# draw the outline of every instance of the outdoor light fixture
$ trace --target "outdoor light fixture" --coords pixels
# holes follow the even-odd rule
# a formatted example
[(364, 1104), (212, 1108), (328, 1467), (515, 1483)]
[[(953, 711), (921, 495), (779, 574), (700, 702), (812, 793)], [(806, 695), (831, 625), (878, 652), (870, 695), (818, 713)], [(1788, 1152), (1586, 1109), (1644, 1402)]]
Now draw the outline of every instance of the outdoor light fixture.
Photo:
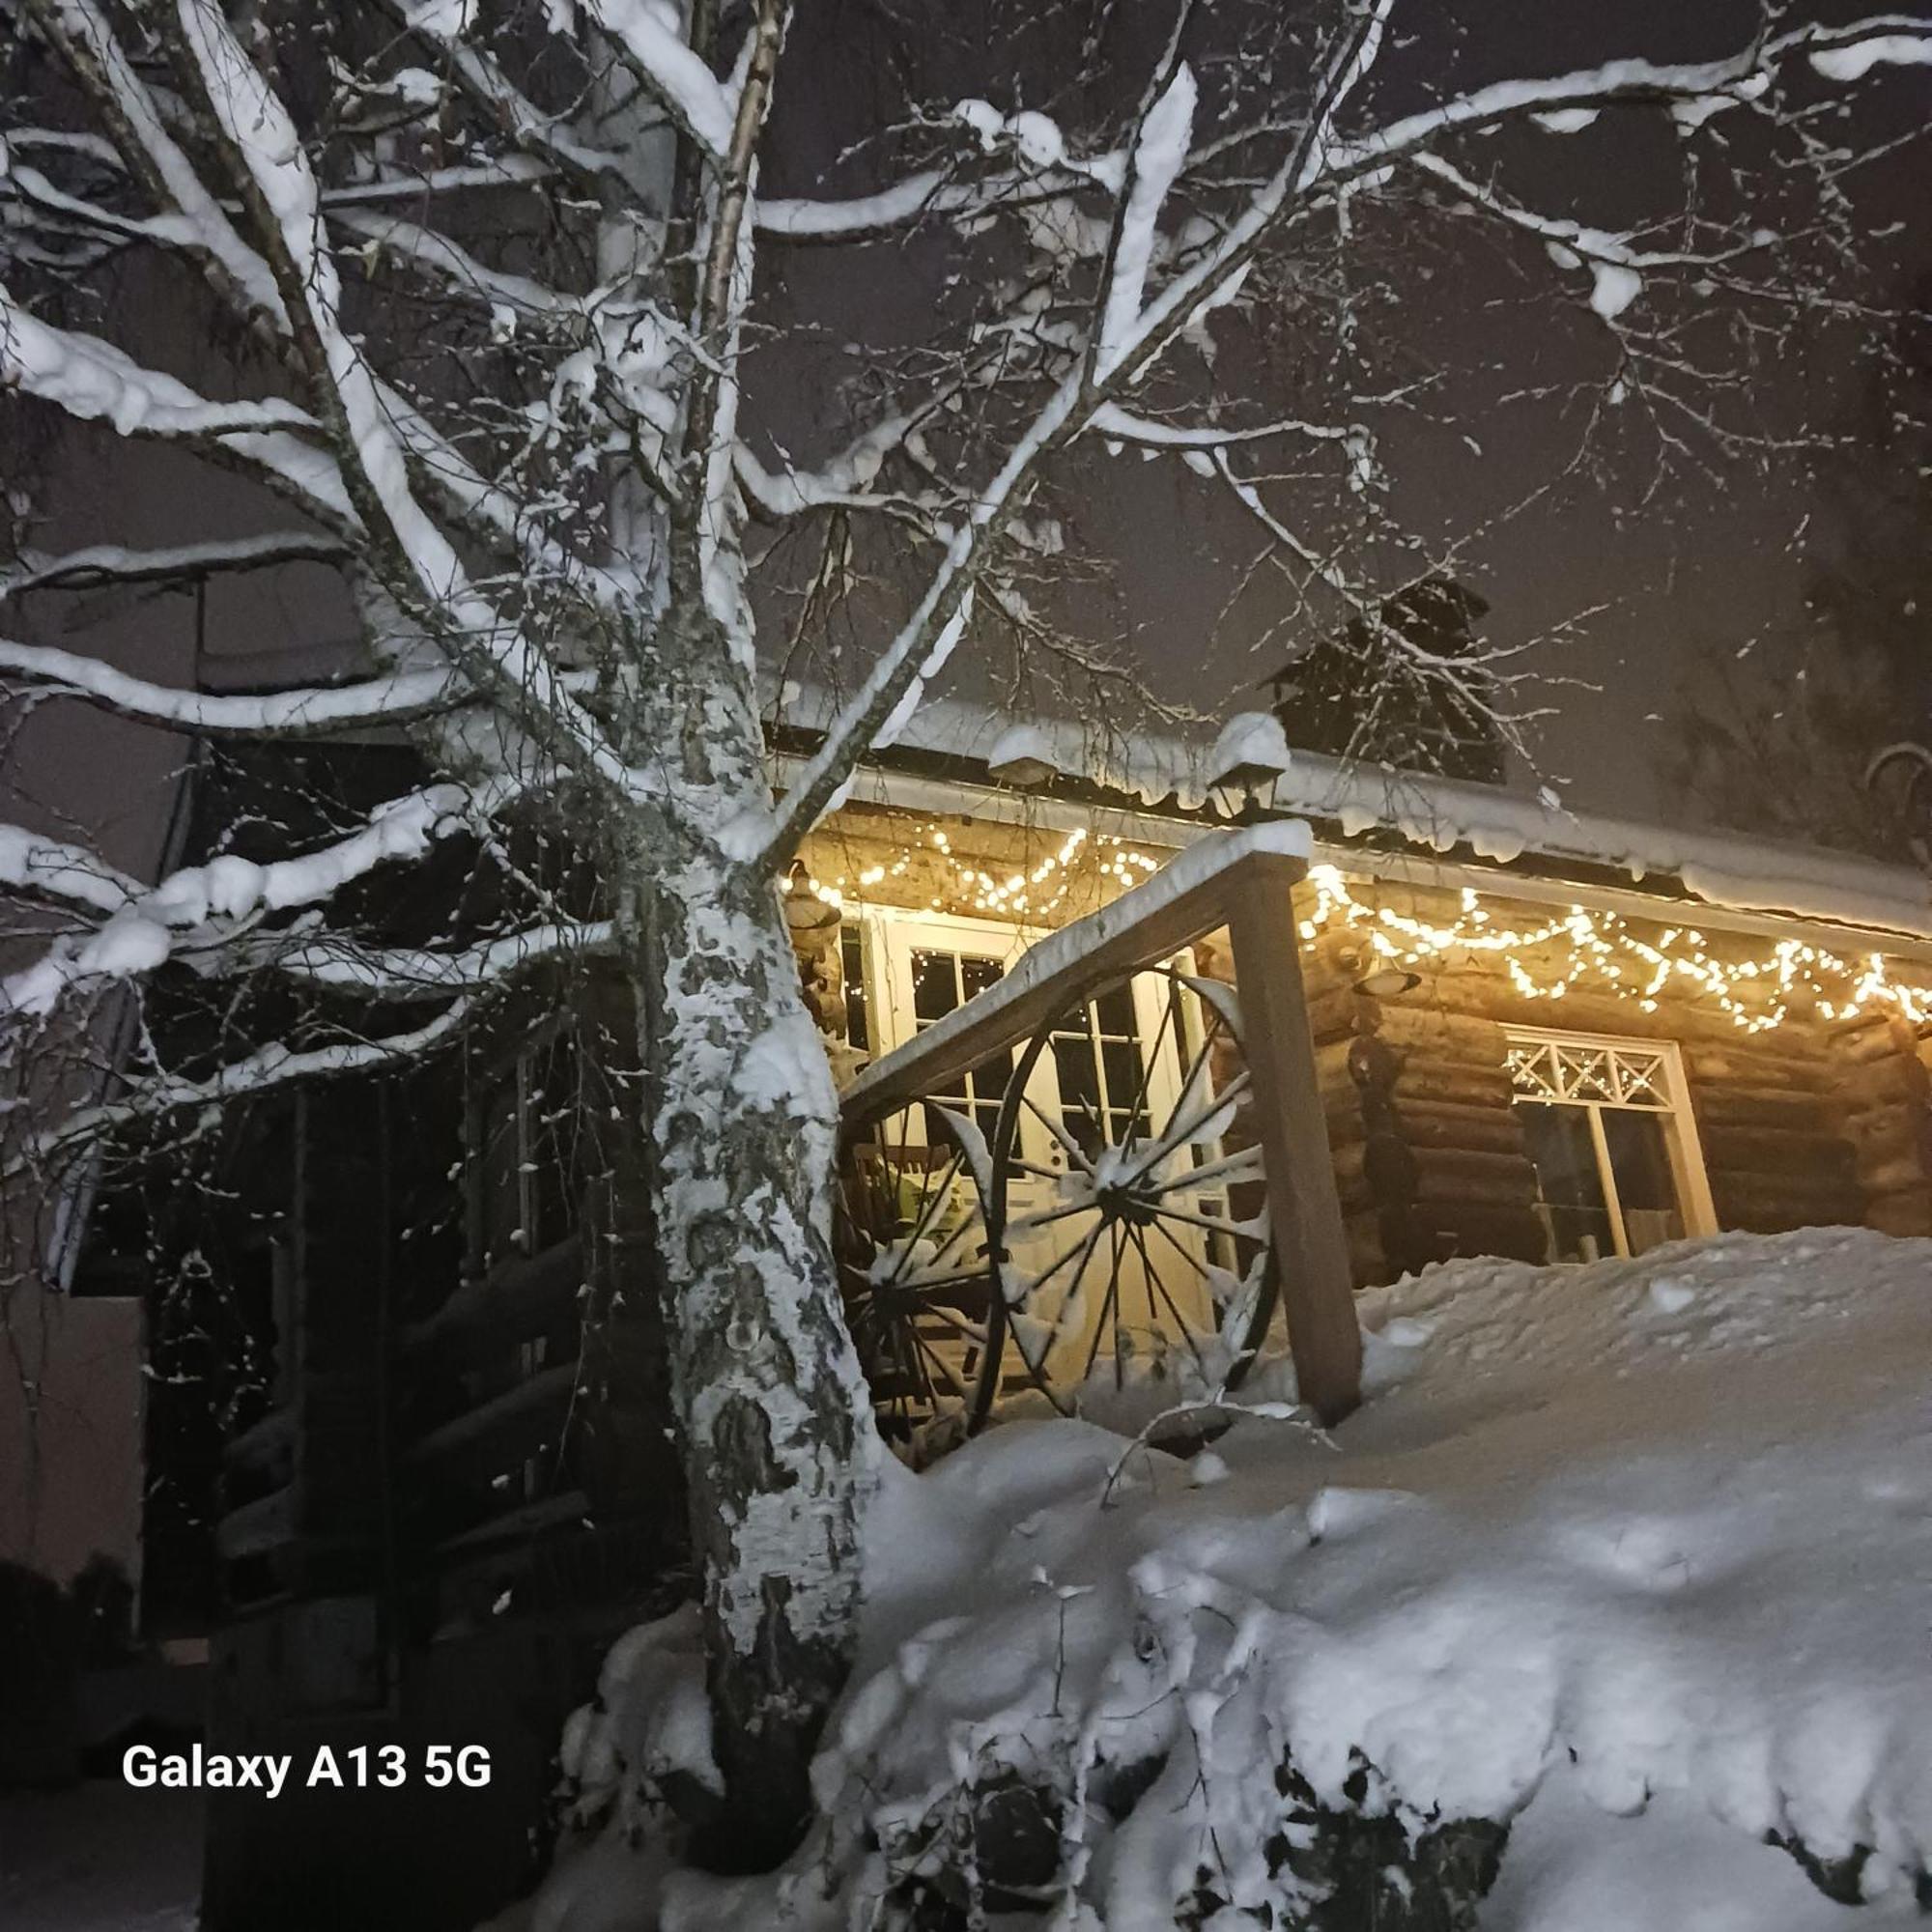
[(1018, 724), (1004, 730), (989, 751), (987, 761), (988, 775), (998, 782), (1023, 788), (1037, 786), (1058, 775), (1060, 769), (1046, 732), (1037, 724)]
[(1244, 712), (1227, 720), (1208, 757), (1208, 788), (1224, 815), (1232, 818), (1274, 809), (1279, 779), (1290, 767), (1292, 756), (1279, 720), (1269, 712)]
[(1352, 982), (1354, 990), (1378, 1000), (1392, 998), (1414, 990), (1423, 984), (1421, 974), (1397, 967), (1386, 967), (1368, 974)]

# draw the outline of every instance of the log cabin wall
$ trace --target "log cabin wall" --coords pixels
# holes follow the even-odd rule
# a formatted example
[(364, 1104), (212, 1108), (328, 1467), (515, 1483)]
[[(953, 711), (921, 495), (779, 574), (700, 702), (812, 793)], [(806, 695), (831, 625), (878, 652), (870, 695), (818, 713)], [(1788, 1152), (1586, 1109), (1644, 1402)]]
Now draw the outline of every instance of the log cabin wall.
[[(1538, 1190), (1505, 1065), (1506, 1029), (1518, 1025), (1676, 1043), (1719, 1229), (1773, 1233), (1805, 1225), (1867, 1225), (1897, 1233), (1932, 1232), (1932, 1030), (1879, 1016), (1834, 1026), (1798, 1011), (1772, 1030), (1750, 1032), (1681, 980), (1660, 988), (1650, 1009), (1586, 977), (1558, 998), (1528, 996), (1496, 957), (1459, 952), (1414, 965), (1415, 985), (1365, 987), (1388, 974), (1361, 929), (1335, 924), (1305, 941), (1311, 1016), (1358, 1281), (1372, 1282), (1458, 1254), (1489, 1253), (1541, 1261), (1545, 1236), (1533, 1208)], [(1362, 885), (1357, 894), (1435, 924), (1453, 924), (1458, 903), (1448, 892)], [(1565, 940), (1517, 958), (1535, 986), (1553, 986), (1569, 965)], [(1521, 925), (1547, 925), (1548, 908), (1522, 905)], [(1314, 917), (1314, 891), (1304, 886), (1303, 917)]]
[(1866, 1014), (1833, 1031), (1832, 1094), (1836, 1117), (1854, 1151), (1855, 1171), (1864, 1199), (1864, 1225), (1899, 1236), (1932, 1236), (1932, 1022), (1917, 1026), (1891, 1015)]

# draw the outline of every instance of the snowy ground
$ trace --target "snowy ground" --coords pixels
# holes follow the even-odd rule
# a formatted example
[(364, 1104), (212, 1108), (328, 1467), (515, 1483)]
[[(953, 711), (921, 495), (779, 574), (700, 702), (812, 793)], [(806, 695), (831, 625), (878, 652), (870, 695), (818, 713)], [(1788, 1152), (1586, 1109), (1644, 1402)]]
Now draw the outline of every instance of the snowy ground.
[[(1213, 1932), (1294, 1906), (1293, 1883), (1264, 1851), (1283, 1824), (1274, 1773), (1287, 1756), (1328, 1806), (1366, 1759), (1369, 1802), (1406, 1820), (1513, 1816), (1516, 1826), (1483, 1932), (1809, 1932), (1918, 1922), (1911, 1897), (1932, 1833), (1932, 1244), (1839, 1231), (1688, 1243), (1634, 1262), (1561, 1270), (1460, 1263), (1365, 1297), (1372, 1399), (1331, 1442), (1293, 1421), (1247, 1419), (1185, 1465), (1085, 1423), (1026, 1423), (996, 1430), (922, 1478), (893, 1470), (875, 1521), (865, 1655), (817, 1771), (827, 1823), (784, 1877), (744, 1888), (673, 1875), (662, 1888), (666, 1930), (872, 1924), (875, 1902), (918, 1864), (957, 1863), (973, 1793), (1018, 1779), (1068, 1795), (1040, 1919), (1072, 1932), (1171, 1932), (1179, 1901), (1204, 1884), (1225, 1910)], [(675, 1625), (634, 1635), (606, 1672), (610, 1710), (573, 1732), (588, 1812), (617, 1801), (620, 1823), (639, 1824), (637, 1766), (703, 1765), (694, 1668)], [(524, 1920), (535, 1932), (651, 1926), (656, 1864), (611, 1831), (559, 1873)], [(1869, 1904), (1855, 1911), (1822, 1897), (1767, 1833), (1859, 1866)]]

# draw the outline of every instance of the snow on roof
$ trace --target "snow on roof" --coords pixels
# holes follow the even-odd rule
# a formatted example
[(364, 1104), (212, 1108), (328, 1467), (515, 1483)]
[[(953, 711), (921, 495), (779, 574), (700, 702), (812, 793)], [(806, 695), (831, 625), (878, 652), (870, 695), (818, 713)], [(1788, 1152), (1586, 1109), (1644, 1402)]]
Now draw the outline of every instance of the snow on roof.
[[(1332, 825), (1350, 844), (1372, 832), (1394, 832), (1411, 847), (1445, 856), (1461, 849), (1497, 866), (1522, 861), (1533, 871), (1571, 877), (1614, 870), (1668, 895), (1686, 895), (1719, 909), (1823, 922), (1932, 944), (1932, 881), (1920, 872), (1854, 854), (1573, 810), (1554, 798), (1296, 751), (1271, 790), (1274, 809)], [(1155, 733), (1122, 734), (1086, 720), (1035, 720), (1029, 742), (1046, 741), (1055, 768), (1158, 811), (1196, 813), (1210, 808), (1216, 754), (1208, 746)], [(980, 705), (948, 698), (926, 702), (905, 727), (895, 750), (981, 765), (1013, 721)], [(822, 723), (823, 700), (804, 692), (789, 708), (790, 721), (809, 727)]]

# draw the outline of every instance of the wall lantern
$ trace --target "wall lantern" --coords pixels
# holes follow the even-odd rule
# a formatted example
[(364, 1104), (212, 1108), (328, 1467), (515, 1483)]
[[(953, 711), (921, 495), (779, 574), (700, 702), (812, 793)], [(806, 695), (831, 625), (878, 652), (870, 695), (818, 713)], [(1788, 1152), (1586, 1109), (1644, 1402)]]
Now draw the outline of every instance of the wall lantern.
[(1038, 786), (1059, 774), (1061, 768), (1047, 734), (1038, 724), (1023, 723), (1010, 725), (1001, 733), (986, 756), (989, 776), (998, 782), (1020, 788)]
[(1220, 810), (1229, 818), (1259, 815), (1276, 808), (1278, 782), (1293, 761), (1279, 719), (1269, 712), (1244, 712), (1228, 719), (1210, 751), (1208, 767), (1208, 787)]
[(1353, 981), (1353, 990), (1378, 1000), (1393, 998), (1415, 990), (1423, 983), (1421, 975), (1413, 971), (1391, 966), (1372, 972)]

